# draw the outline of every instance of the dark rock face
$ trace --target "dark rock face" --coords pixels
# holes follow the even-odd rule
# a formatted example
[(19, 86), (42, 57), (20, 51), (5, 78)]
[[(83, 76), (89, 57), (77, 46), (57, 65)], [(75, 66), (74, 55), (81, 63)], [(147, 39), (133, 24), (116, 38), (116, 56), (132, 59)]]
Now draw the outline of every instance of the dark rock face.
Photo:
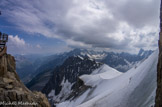
[(73, 89), (69, 96), (66, 100), (72, 100), (83, 94), (87, 89), (92, 88), (93, 87), (87, 86), (86, 86), (82, 80), (78, 78), (78, 79), (75, 84), (74, 84), (72, 88), (73, 88)]
[(53, 73), (53, 76), (52, 77), (46, 85), (43, 90), (43, 92), (47, 94), (48, 95), (53, 88), (55, 91), (55, 95), (57, 95), (60, 93), (62, 86), (61, 88), (61, 83), (64, 79), (64, 81), (68, 80), (70, 83), (74, 83), (77, 82), (79, 76), (84, 74), (88, 74), (92, 73), (92, 71), (98, 68), (102, 65), (101, 63), (97, 63), (95, 60), (91, 60), (87, 57), (83, 59), (77, 56), (73, 56), (75, 57), (70, 57), (66, 60), (65, 61), (61, 66), (57, 67), (56, 68)]
[(156, 94), (155, 107), (162, 107), (162, 0), (161, 1), (160, 16), (160, 33), (159, 48), (159, 59), (158, 62), (159, 60), (157, 67), (157, 89)]
[(3, 102), (12, 102), (14, 101), (15, 106), (23, 106), (23, 103), (26, 102), (32, 104), (29, 106), (34, 107), (32, 106), (46, 107), (50, 107), (50, 105), (47, 99), (44, 94), (43, 94), (39, 92), (32, 92), (26, 88), (22, 82), (20, 80), (15, 70), (15, 58), (10, 55), (2, 55), (4, 56), (0, 57), (0, 101)]

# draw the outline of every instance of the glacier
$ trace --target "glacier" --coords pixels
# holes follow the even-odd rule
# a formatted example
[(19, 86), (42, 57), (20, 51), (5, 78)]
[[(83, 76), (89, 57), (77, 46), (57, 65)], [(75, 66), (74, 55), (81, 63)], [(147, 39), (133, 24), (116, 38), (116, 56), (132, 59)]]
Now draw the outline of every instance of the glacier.
[(156, 88), (156, 82), (157, 76), (156, 78), (157, 70), (158, 54), (158, 50), (157, 50), (145, 60), (139, 63), (134, 67), (125, 73), (121, 73), (114, 69), (106, 65), (101, 66), (99, 69), (95, 70), (92, 74), (88, 75), (83, 75), (79, 77), (79, 78), (83, 80), (84, 84), (88, 86), (91, 86), (92, 88), (87, 89), (83, 94), (79, 96), (74, 99), (65, 101), (56, 105), (58, 107), (152, 107), (154, 104)]

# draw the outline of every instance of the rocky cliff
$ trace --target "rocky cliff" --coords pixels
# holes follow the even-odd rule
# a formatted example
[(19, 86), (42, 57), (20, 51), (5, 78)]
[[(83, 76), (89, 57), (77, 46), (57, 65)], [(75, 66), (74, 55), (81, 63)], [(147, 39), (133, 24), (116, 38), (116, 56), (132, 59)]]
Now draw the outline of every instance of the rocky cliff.
[[(91, 74), (95, 69), (99, 68), (102, 64), (103, 63), (95, 62), (97, 61), (91, 59), (88, 57), (75, 56), (71, 56), (65, 60), (63, 64), (57, 67), (53, 70), (53, 74), (51, 78), (48, 82), (44, 88), (42, 92), (49, 96), (48, 97), (48, 98), (51, 104), (58, 103), (65, 101), (65, 100), (73, 97), (73, 98), (87, 89), (89, 87), (82, 86), (84, 87), (79, 87), (85, 84), (83, 84), (83, 83), (78, 77), (84, 74)], [(74, 93), (71, 93), (72, 92)]]
[(20, 106), (24, 106), (24, 105), (28, 107), (38, 106), (39, 107), (50, 107), (49, 103), (47, 99), (44, 94), (43, 94), (39, 92), (32, 92), (26, 88), (22, 82), (20, 80), (16, 72), (15, 63), (15, 58), (10, 55), (4, 54), (6, 55), (1, 56), (0, 59), (0, 106), (7, 106), (12, 105), (12, 107), (14, 106), (18, 107)]
[(159, 36), (160, 34), (159, 43), (159, 58), (157, 68), (157, 87), (156, 96), (155, 107), (162, 107), (162, 0), (161, 1), (160, 16), (160, 31)]
[(71, 83), (73, 83), (77, 81), (78, 77), (79, 76), (85, 74), (89, 74), (93, 72), (91, 71), (93, 71), (101, 66), (102, 64), (95, 61), (96, 60), (91, 60), (87, 57), (84, 58), (79, 56), (72, 56), (65, 60), (65, 61), (61, 66), (55, 67), (57, 68), (53, 71), (53, 75), (52, 77), (46, 85), (43, 90), (43, 92), (47, 94), (48, 95), (51, 90), (54, 89), (55, 89), (55, 93), (56, 95), (60, 93), (61, 89), (62, 88), (60, 84), (63, 82), (61, 81), (66, 81), (66, 80)]

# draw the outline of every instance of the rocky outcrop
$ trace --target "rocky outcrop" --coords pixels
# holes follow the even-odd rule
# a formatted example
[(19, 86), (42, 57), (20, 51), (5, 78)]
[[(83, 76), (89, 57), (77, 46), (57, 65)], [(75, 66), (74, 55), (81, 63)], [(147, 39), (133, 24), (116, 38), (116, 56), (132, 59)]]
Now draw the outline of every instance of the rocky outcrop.
[(159, 35), (160, 33), (159, 44), (159, 57), (157, 69), (157, 87), (156, 96), (155, 107), (162, 107), (162, 0), (161, 1), (160, 16), (160, 31)]
[(46, 93), (48, 95), (51, 90), (54, 89), (55, 91), (55, 95), (58, 95), (60, 93), (62, 86), (61, 88), (61, 84), (63, 80), (66, 81), (66, 80), (72, 84), (77, 81), (77, 80), (79, 76), (84, 74), (88, 74), (93, 73), (91, 72), (98, 68), (103, 64), (101, 63), (99, 63), (94, 60), (91, 60), (87, 57), (83, 58), (82, 56), (82, 58), (79, 56), (72, 56), (65, 60), (65, 61), (61, 66), (55, 67), (57, 68), (53, 71), (53, 75), (52, 77), (46, 85), (43, 90), (43, 93)]
[(95, 62), (97, 61), (91, 59), (88, 57), (75, 56), (71, 56), (65, 60), (63, 64), (57, 67), (53, 70), (53, 74), (51, 78), (48, 82), (44, 88), (42, 92), (46, 94), (47, 95), (49, 100), (51, 104), (56, 104), (67, 100), (75, 97), (81, 94), (90, 87), (84, 86), (83, 82), (78, 78), (78, 77), (84, 74), (91, 74), (95, 69), (99, 68), (102, 64), (103, 63)]
[(12, 105), (12, 107), (19, 107), (26, 105), (24, 106), (31, 107), (35, 106), (42, 107), (50, 107), (49, 103), (45, 95), (39, 92), (32, 92), (26, 88), (22, 82), (20, 80), (16, 72), (15, 63), (15, 58), (10, 55), (4, 54), (6, 55), (1, 56), (0, 59), (0, 105), (7, 106)]

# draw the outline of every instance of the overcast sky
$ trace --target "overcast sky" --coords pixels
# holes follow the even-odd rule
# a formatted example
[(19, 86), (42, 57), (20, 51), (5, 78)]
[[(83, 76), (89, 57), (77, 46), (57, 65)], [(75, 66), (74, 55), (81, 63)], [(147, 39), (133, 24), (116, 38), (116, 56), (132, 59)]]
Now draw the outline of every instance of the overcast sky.
[(70, 50), (74, 48), (84, 48), (104, 50), (125, 51), (135, 53), (141, 48), (146, 49), (156, 49), (157, 45), (159, 29), (159, 16), (160, 0), (95, 0), (0, 0), (0, 9), (2, 13), (0, 17), (0, 31), (3, 32), (8, 33), (9, 35), (8, 49), (9, 53), (17, 54), (38, 53), (53, 53), (62, 52)]

